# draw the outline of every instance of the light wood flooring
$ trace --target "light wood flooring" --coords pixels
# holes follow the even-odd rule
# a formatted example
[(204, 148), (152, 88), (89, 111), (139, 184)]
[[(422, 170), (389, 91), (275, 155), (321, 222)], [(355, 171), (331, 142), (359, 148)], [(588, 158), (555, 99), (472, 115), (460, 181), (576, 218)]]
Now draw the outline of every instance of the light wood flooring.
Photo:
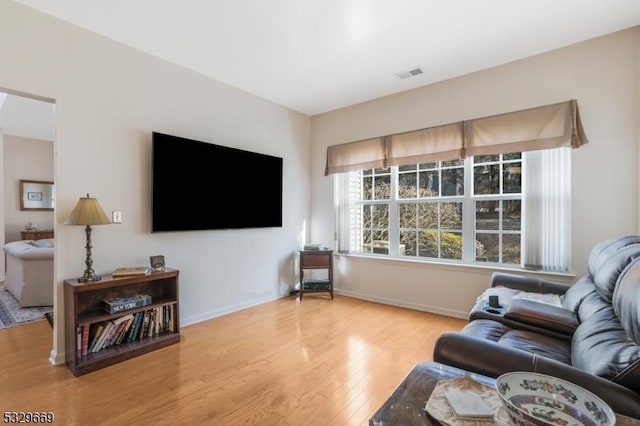
[(0, 330), (0, 407), (3, 411), (52, 411), (55, 415), (55, 424), (96, 425), (134, 424), (139, 425), (181, 424), (198, 425), (364, 425), (418, 361), (431, 360), (434, 342), (443, 331), (461, 329), (467, 321), (339, 296), (332, 301), (320, 293), (306, 296), (301, 303), (293, 296), (182, 328), (182, 343), (76, 378), (65, 366), (53, 367), (47, 362), (52, 342), (52, 330), (46, 320)]

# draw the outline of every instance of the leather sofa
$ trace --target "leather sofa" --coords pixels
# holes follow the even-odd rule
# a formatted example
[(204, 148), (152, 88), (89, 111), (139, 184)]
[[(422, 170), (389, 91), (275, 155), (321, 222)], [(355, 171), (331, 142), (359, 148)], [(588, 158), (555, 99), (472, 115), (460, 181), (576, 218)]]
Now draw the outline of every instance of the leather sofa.
[(434, 350), (435, 361), (493, 377), (509, 371), (532, 371), (563, 378), (584, 387), (604, 399), (616, 412), (640, 419), (640, 236), (628, 236), (602, 242), (593, 249), (589, 257), (588, 273), (569, 288), (560, 284), (514, 275), (494, 274), (492, 286), (505, 285), (526, 291), (541, 292), (550, 291), (562, 294), (562, 306), (558, 307), (543, 304), (514, 302), (497, 313), (490, 313), (478, 306), (472, 309), (469, 324), (460, 332), (446, 332), (437, 340)]
[(53, 290), (54, 284), (53, 271), (54, 247), (53, 240), (21, 240), (5, 244), (3, 248), (6, 255), (6, 274), (4, 284), (4, 289), (10, 292), (19, 302), (20, 307), (45, 306), (53, 306)]

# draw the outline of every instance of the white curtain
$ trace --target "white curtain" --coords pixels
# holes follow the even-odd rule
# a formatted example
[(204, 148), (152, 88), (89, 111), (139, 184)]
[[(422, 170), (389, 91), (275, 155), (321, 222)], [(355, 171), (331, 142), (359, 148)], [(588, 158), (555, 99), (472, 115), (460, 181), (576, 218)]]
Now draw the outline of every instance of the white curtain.
[(550, 150), (523, 152), (523, 158), (525, 170), (523, 186), (524, 214), (523, 221), (524, 243), (522, 260), (524, 268), (552, 272), (568, 272), (572, 266), (570, 257), (571, 249), (571, 188), (570, 183), (571, 169), (569, 148), (558, 148)]

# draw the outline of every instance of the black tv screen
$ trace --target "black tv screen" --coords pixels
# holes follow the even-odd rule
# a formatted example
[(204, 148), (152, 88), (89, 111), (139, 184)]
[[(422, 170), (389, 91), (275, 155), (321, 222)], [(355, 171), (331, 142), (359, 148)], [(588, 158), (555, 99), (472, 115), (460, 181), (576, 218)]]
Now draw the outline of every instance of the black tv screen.
[(282, 180), (283, 160), (279, 157), (153, 132), (152, 141), (152, 232), (275, 227), (282, 227)]

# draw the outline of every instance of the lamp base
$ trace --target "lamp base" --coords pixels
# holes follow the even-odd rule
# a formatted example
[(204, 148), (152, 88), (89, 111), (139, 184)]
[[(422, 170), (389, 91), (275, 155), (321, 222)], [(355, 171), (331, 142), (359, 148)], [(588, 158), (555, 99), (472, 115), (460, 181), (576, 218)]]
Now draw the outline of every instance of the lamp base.
[(102, 278), (102, 276), (98, 275), (92, 270), (85, 270), (84, 275), (80, 278), (78, 278), (78, 282), (91, 282), (100, 281)]

